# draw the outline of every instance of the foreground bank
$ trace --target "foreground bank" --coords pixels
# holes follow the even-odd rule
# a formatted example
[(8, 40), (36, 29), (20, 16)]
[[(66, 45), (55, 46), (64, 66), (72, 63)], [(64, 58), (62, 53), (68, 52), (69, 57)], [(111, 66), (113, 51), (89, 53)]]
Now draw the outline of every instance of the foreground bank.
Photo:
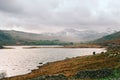
[[(51, 77), (50, 75), (56, 75), (58, 76), (60, 74), (62, 80), (65, 80), (63, 79), (62, 79), (64, 75), (65, 79), (68, 78), (74, 78), (74, 77), (79, 79), (84, 78), (97, 78), (95, 77), (91, 77), (91, 75), (86, 77), (79, 77), (82, 76), (94, 73), (95, 72), (99, 74), (94, 74), (95, 75), (100, 75), (102, 76), (99, 76), (99, 78), (103, 78), (111, 76), (115, 76), (114, 75), (113, 73), (120, 68), (120, 55), (114, 55), (116, 56), (106, 53), (101, 53), (101, 54), (86, 56), (78, 57), (64, 60), (60, 61), (59, 61), (48, 63), (44, 65), (39, 67), (39, 69), (35, 70), (34, 69), (31, 73), (24, 75), (14, 77), (3, 79), (1, 80), (26, 80), (30, 79), (35, 80), (46, 80), (44, 79), (35, 79), (38, 78), (36, 77), (41, 78), (41, 76), (45, 78), (45, 75), (47, 75), (47, 78)], [(104, 73), (105, 75), (101, 75)], [(61, 75), (62, 73), (62, 77)], [(53, 76), (55, 77), (57, 76)]]

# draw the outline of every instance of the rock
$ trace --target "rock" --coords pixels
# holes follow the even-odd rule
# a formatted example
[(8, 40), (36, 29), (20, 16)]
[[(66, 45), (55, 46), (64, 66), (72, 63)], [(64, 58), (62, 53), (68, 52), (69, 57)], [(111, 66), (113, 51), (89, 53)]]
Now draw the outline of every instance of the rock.
[(1, 74), (0, 72), (0, 79), (2, 79), (6, 77), (6, 72), (2, 72)]
[(59, 75), (55, 75), (49, 76), (47, 75), (38, 77), (33, 79), (28, 79), (31, 80), (68, 80), (67, 77), (61, 74), (57, 74)]
[(41, 61), (39, 64), (43, 64)]

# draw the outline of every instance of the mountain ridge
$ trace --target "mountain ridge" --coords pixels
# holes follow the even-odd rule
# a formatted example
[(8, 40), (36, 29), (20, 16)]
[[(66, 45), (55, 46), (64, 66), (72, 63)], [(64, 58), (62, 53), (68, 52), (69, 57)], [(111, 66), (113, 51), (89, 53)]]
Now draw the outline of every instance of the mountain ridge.
[[(53, 33), (40, 33), (42, 34), (32, 33), (19, 31), (11, 30), (1, 30), (6, 36), (7, 34), (9, 38), (9, 35), (12, 41), (10, 41), (15, 43), (13, 44), (17, 43), (15, 44), (20, 44), (27, 43), (31, 42), (36, 44), (41, 43), (40, 41), (44, 42), (46, 43), (47, 41), (51, 43), (54, 43), (49, 41), (53, 41), (57, 42), (55, 41), (66, 42), (73, 42), (77, 43), (75, 42), (79, 43), (82, 42), (89, 41), (100, 38), (101, 37), (105, 35), (107, 35), (107, 33), (101, 33), (93, 31), (81, 31), (74, 29), (66, 29), (64, 30), (59, 32)], [(36, 43), (37, 42), (39, 43)]]

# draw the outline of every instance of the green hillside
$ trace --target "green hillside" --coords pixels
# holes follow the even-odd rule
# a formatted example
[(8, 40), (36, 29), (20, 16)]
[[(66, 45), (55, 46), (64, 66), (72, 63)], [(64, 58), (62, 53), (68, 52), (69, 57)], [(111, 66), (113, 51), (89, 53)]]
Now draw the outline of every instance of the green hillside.
[(0, 45), (63, 45), (72, 44), (70, 42), (66, 43), (68, 42), (62, 42), (58, 40), (42, 40), (42, 36), (41, 38), (40, 35), (31, 33), (28, 33), (16, 31), (11, 30), (11, 31), (4, 30), (0, 30)]
[(35, 41), (42, 39), (41, 37), (40, 39), (41, 35), (32, 33), (25, 32), (12, 30), (3, 30), (4, 33), (11, 35), (14, 39), (19, 40), (23, 40), (34, 41), (37, 40)]
[(15, 44), (15, 40), (8, 34), (3, 32), (3, 31), (0, 30), (0, 45), (8, 45)]
[(103, 37), (94, 41), (94, 43), (102, 44), (106, 45), (111, 44), (120, 44), (120, 31), (115, 33), (114, 33)]

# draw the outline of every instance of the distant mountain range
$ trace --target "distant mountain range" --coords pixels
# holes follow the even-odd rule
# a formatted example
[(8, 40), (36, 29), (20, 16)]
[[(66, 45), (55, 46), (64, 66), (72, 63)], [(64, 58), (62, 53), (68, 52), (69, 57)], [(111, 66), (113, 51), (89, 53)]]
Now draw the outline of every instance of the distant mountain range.
[(45, 33), (37, 34), (24, 32), (11, 30), (1, 30), (5, 33), (8, 34), (14, 38), (16, 40), (28, 40), (32, 41), (45, 40), (58, 40), (64, 42), (82, 42), (94, 40), (102, 37), (106, 35), (108, 35), (108, 33), (101, 33), (93, 31), (81, 31), (74, 29), (66, 29), (60, 32), (52, 33)]
[(83, 42), (92, 40), (100, 38), (108, 34), (109, 33), (101, 33), (93, 31), (81, 31), (73, 29), (65, 29), (65, 30), (60, 32), (54, 33), (45, 33), (47, 34), (43, 33), (42, 35), (51, 37), (55, 37), (53, 38), (56, 39), (63, 41), (74, 42)]
[(7, 45), (25, 44), (44, 44), (42, 45), (47, 44), (61, 44), (61, 42), (65, 44), (67, 44), (63, 42), (86, 42), (93, 41), (93, 43), (97, 43), (106, 45), (107, 44), (120, 44), (120, 31), (118, 32), (112, 33), (114, 34), (105, 33), (101, 33), (93, 31), (81, 31), (74, 29), (66, 29), (60, 32), (54, 33), (43, 33), (39, 34), (31, 33), (24, 32), (12, 30), (0, 30), (0, 44)]

